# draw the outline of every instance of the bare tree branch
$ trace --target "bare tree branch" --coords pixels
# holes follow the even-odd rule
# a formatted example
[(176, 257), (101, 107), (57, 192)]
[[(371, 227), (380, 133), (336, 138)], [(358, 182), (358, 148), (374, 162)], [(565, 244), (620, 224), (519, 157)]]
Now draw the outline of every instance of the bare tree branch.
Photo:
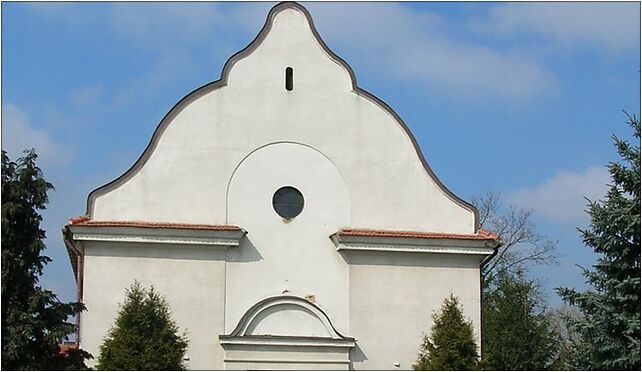
[(477, 207), (479, 214), (480, 227), (499, 235), (501, 244), (496, 255), (482, 268), (482, 278), (486, 279), (500, 271), (521, 269), (530, 264), (545, 264), (557, 262), (558, 255), (555, 242), (547, 236), (538, 232), (531, 219), (533, 211), (520, 209), (514, 206), (503, 207), (500, 193), (494, 192), (488, 192), (482, 196), (473, 198), (472, 203)]

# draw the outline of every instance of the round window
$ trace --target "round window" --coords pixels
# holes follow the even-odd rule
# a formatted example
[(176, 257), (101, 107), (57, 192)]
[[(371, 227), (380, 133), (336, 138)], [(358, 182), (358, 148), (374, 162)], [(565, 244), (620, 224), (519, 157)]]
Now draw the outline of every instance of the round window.
[(286, 186), (277, 190), (274, 195), (272, 201), (274, 209), (278, 215), (286, 219), (294, 218), (300, 214), (304, 205), (304, 198), (300, 191), (293, 187)]

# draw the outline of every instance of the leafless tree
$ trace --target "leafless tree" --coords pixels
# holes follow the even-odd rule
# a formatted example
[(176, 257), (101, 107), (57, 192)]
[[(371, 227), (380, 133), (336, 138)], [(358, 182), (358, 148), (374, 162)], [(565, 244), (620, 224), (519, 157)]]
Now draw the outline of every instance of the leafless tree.
[(499, 235), (501, 244), (495, 256), (485, 264), (482, 270), (482, 279), (489, 279), (498, 272), (504, 270), (513, 271), (531, 264), (544, 264), (557, 262), (558, 255), (555, 242), (549, 237), (538, 232), (531, 219), (533, 210), (523, 210), (511, 205), (505, 208), (502, 203), (500, 192), (488, 192), (482, 196), (473, 198), (472, 203), (478, 208), (480, 228)]

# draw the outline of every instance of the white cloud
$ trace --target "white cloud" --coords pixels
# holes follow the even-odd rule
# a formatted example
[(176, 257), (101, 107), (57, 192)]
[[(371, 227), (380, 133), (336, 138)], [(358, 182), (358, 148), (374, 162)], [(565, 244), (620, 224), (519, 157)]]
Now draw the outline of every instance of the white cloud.
[(194, 68), (194, 63), (189, 54), (179, 49), (166, 49), (157, 59), (147, 72), (130, 81), (125, 87), (116, 91), (109, 106), (110, 109), (117, 109), (132, 102), (140, 100), (143, 97), (147, 97), (157, 91), (163, 89), (166, 85), (180, 77), (182, 72)]
[(36, 16), (49, 21), (63, 21), (58, 23), (60, 27), (68, 27), (72, 28), (77, 27), (85, 27), (99, 20), (97, 19), (96, 14), (91, 12), (91, 8), (90, 4), (82, 4), (70, 2), (25, 2), (25, 4), (32, 12)]
[(86, 106), (95, 103), (100, 97), (104, 90), (103, 84), (94, 84), (76, 88), (70, 93), (69, 97), (70, 101), (76, 105), (81, 106)]
[(31, 124), (31, 119), (29, 115), (13, 104), (8, 103), (2, 105), (2, 148), (14, 159), (22, 155), (22, 151), (33, 147), (39, 157), (39, 164), (44, 167), (47, 166), (65, 166), (72, 158), (72, 154), (69, 149), (51, 139), (50, 133), (45, 129), (34, 128)]
[(151, 44), (156, 44), (166, 45), (173, 42), (184, 43), (190, 43), (194, 41), (199, 41), (213, 30), (224, 18), (218, 8), (218, 4), (210, 3), (166, 3), (117, 3), (112, 5), (110, 16), (110, 25), (117, 33), (142, 45)]
[[(558, 49), (586, 45), (603, 47), (609, 50), (622, 50), (639, 46), (639, 3), (509, 3), (486, 6), (490, 10), (486, 15), (453, 19), (428, 11), (412, 9), (400, 3), (306, 3), (322, 36), (327, 40), (330, 47), (337, 46), (352, 52), (351, 56), (389, 79), (401, 79), (423, 83), (426, 87), (459, 96), (513, 99), (521, 100), (559, 92), (559, 80), (541, 59), (541, 52), (557, 44)], [(118, 36), (141, 47), (165, 50), (168, 46), (180, 49), (190, 46), (221, 43), (240, 29), (257, 33), (272, 3), (256, 3), (239, 5), (204, 3), (116, 3), (108, 5), (108, 12), (89, 12), (87, 7), (56, 5), (32, 6), (40, 14), (50, 17), (64, 17), (67, 24), (76, 24), (87, 18), (106, 25)], [(484, 45), (480, 35), (493, 39), (498, 36), (511, 39), (510, 46)], [(456, 38), (466, 26), (478, 31), (476, 38), (479, 42)], [(543, 37), (548, 44), (534, 48), (532, 36)]]
[(28, 5), (34, 15), (48, 22), (55, 22), (56, 26), (82, 32), (103, 32), (118, 37), (121, 42), (131, 43), (140, 48), (153, 49), (162, 48), (166, 46), (180, 46), (191, 45), (205, 41), (221, 27), (229, 24), (225, 14), (220, 10), (221, 5), (216, 3), (198, 2), (148, 2), (82, 3), (45, 3), (29, 3)]
[(532, 209), (537, 213), (556, 222), (565, 222), (580, 223), (587, 220), (588, 216), (585, 212), (587, 202), (585, 197), (593, 201), (602, 200), (607, 191), (610, 180), (610, 174), (604, 166), (592, 166), (581, 172), (562, 171), (538, 185), (518, 190), (507, 195), (507, 201), (523, 208)]
[[(351, 58), (358, 58), (360, 63), (389, 79), (401, 79), (423, 83), (426, 87), (459, 96), (501, 98), (512, 100), (519, 100), (557, 92), (559, 83), (553, 74), (520, 45), (513, 49), (502, 50), (470, 41), (461, 41), (452, 37), (461, 26), (462, 20), (453, 21), (434, 13), (413, 9), (398, 3), (306, 3), (320, 32), (331, 48), (338, 46), (351, 52)], [(162, 54), (168, 54), (167, 49), (183, 49), (197, 45), (208, 48), (227, 41), (227, 36), (237, 34), (239, 29), (253, 34), (258, 32), (272, 3), (257, 3), (234, 5), (226, 5), (207, 3), (116, 3), (110, 5), (108, 12), (92, 14), (96, 22), (103, 22), (120, 38), (141, 48), (160, 50)], [(63, 12), (53, 5), (35, 8), (51, 17), (77, 18), (83, 8), (76, 6), (69, 12)], [(70, 19), (69, 24), (78, 23)]]
[(459, 95), (489, 96), (510, 99), (521, 99), (557, 91), (558, 83), (555, 76), (530, 55), (522, 50), (502, 51), (479, 44), (457, 40), (448, 35), (459, 26), (434, 13), (412, 11), (403, 5), (395, 3), (358, 4), (310, 3), (309, 7), (321, 35), (326, 38), (329, 46), (340, 45), (356, 54), (364, 61), (390, 77), (422, 82), (430, 87)]
[(639, 47), (640, 3), (628, 2), (545, 2), (543, 3), (507, 3), (496, 6), (491, 10), (489, 17), (471, 25), (476, 30), (491, 34), (514, 37), (520, 34), (538, 34), (565, 46), (591, 46), (605, 48), (609, 51), (629, 49)]

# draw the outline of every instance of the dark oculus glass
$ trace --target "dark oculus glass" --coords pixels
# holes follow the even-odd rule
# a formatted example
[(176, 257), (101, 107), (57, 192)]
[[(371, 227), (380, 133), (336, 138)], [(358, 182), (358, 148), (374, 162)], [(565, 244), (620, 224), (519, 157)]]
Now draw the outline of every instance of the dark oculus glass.
[(304, 198), (300, 191), (293, 187), (286, 186), (277, 190), (274, 195), (272, 201), (274, 209), (279, 216), (288, 219), (294, 218), (300, 214), (304, 205)]

